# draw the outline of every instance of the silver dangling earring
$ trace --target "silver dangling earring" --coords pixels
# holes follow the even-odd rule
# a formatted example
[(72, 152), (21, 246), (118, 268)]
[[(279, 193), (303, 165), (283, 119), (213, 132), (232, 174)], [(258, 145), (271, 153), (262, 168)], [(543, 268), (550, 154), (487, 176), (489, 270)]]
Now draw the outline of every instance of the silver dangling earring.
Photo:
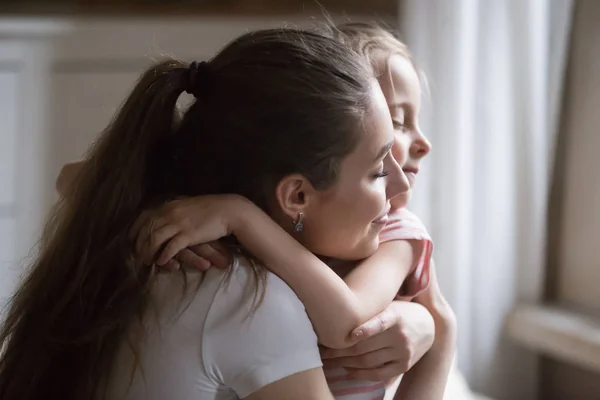
[(304, 213), (302, 212), (300, 212), (296, 221), (293, 221), (294, 225), (294, 230), (297, 232), (301, 232), (303, 229), (303, 225)]

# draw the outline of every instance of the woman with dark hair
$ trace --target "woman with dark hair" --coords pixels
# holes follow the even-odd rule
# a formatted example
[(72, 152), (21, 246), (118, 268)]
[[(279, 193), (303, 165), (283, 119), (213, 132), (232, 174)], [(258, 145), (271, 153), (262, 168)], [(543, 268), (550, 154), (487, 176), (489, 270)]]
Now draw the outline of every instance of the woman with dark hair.
[[(303, 182), (304, 200), (340, 211), (355, 204), (326, 202), (323, 193), (351, 193), (361, 210), (345, 220), (325, 219), (310, 229), (322, 233), (319, 252), (330, 251), (333, 258), (344, 252), (361, 259), (376, 251), (381, 224), (372, 223), (386, 214), (389, 197), (407, 188), (398, 166), (388, 154), (394, 136), (384, 97), (363, 60), (334, 38), (301, 30), (279, 29), (253, 32), (234, 40), (209, 62), (189, 66), (176, 61), (164, 61), (145, 72), (115, 118), (93, 148), (70, 196), (60, 202), (46, 227), (39, 253), (10, 303), (0, 335), (3, 351), (0, 360), (0, 399), (178, 398), (282, 398), (273, 393), (285, 389), (286, 398), (331, 399), (321, 366), (316, 336), (302, 305), (292, 290), (235, 243), (229, 243), (238, 260), (228, 272), (228, 284), (220, 285), (224, 277), (216, 270), (207, 273), (161, 274), (137, 261), (128, 234), (136, 218), (147, 208), (178, 197), (230, 193), (233, 205), (241, 195), (252, 201), (283, 225), (289, 225), (289, 211), (276, 194), (283, 181), (294, 174)], [(198, 98), (178, 122), (175, 115), (176, 101), (184, 90)], [(326, 233), (337, 224), (338, 233), (328, 241)], [(384, 163), (388, 177), (380, 177)]]
[[(255, 31), (233, 41), (210, 61), (187, 65), (170, 59), (146, 71), (115, 118), (92, 149), (71, 194), (60, 202), (45, 229), (39, 254), (12, 299), (0, 335), (0, 398), (25, 400), (45, 398), (76, 399), (198, 399), (332, 399), (321, 365), (316, 335), (302, 303), (293, 291), (260, 263), (261, 254), (251, 253), (235, 239), (254, 235), (233, 216), (252, 212), (258, 227), (275, 225), (290, 238), (286, 245), (301, 245), (323, 257), (360, 260), (376, 252), (391, 198), (408, 189), (408, 182), (390, 153), (395, 138), (386, 101), (366, 61), (332, 35), (289, 29)], [(130, 236), (136, 218), (145, 210), (184, 196), (205, 196), (212, 235), (217, 231), (233, 262), (227, 271), (212, 269), (205, 273), (184, 268), (177, 274), (160, 274), (152, 260), (140, 258)], [(175, 102), (185, 90), (197, 99), (178, 119)], [(328, 282), (342, 282), (332, 270), (323, 267)], [(152, 226), (156, 232), (168, 227)], [(340, 300), (341, 309), (351, 307)]]

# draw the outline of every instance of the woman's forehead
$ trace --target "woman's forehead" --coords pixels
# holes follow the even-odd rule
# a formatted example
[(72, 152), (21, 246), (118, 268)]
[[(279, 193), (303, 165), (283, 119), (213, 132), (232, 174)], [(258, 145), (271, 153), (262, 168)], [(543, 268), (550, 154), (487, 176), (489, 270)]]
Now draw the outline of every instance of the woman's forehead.
[(375, 163), (381, 154), (382, 150), (392, 142), (394, 137), (390, 113), (385, 96), (384, 96), (380, 87), (374, 79), (371, 92), (371, 103), (363, 121), (363, 128), (356, 149), (350, 156), (354, 155), (355, 160), (359, 159), (363, 162), (371, 165)]

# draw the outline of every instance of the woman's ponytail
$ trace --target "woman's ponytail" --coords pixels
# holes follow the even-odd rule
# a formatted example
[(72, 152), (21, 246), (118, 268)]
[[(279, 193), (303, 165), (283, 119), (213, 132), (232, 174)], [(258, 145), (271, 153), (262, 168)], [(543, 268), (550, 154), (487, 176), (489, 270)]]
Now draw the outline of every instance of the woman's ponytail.
[(161, 162), (161, 145), (174, 131), (177, 99), (185, 91), (192, 91), (194, 75), (198, 73), (196, 65), (191, 68), (179, 61), (169, 60), (155, 65), (144, 73), (112, 122), (91, 149), (84, 167), (74, 183), (72, 195), (58, 203), (46, 224), (37, 258), (13, 297), (5, 313), (5, 321), (0, 330), (0, 399), (22, 399), (59, 398), (67, 400), (96, 398), (98, 389), (107, 378), (116, 352), (129, 331), (130, 324), (143, 314), (153, 269), (135, 264), (132, 249), (127, 237), (130, 226), (146, 205), (148, 189), (156, 164)]

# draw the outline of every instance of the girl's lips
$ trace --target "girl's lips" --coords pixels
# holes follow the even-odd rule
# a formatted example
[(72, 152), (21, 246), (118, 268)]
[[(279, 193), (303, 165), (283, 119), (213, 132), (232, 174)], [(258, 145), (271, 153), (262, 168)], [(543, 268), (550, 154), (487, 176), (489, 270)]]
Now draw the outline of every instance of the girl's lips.
[(416, 180), (416, 176), (418, 173), (418, 168), (405, 167), (403, 170), (410, 184), (411, 189), (413, 187)]
[(413, 189), (416, 178), (416, 173), (412, 172), (405, 172), (405, 176), (406, 176), (409, 182), (411, 189), (412, 187)]

